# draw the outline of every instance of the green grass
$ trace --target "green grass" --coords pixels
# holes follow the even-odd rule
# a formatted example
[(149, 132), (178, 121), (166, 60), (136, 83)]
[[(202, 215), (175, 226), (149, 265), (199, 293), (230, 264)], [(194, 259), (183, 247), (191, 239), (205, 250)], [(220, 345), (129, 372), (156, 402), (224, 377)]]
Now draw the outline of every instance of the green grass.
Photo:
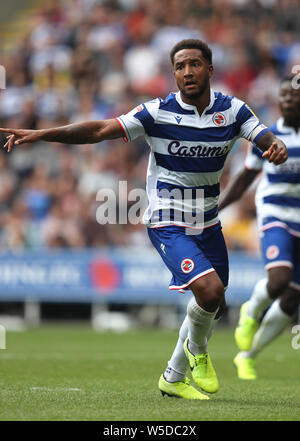
[(9, 332), (7, 336), (7, 350), (0, 350), (0, 420), (27, 421), (37, 420), (62, 421), (90, 420), (103, 421), (209, 421), (266, 420), (300, 420), (300, 382), (299, 371), (300, 351), (291, 348), (292, 334), (287, 331), (269, 346), (259, 357), (257, 363), (259, 380), (251, 382), (238, 380), (232, 362), (236, 349), (233, 339), (233, 330), (219, 328), (210, 342), (210, 353), (220, 380), (220, 391), (211, 397), (211, 401), (197, 402), (173, 398), (162, 397), (157, 388), (158, 379), (165, 366), (177, 339), (177, 332), (154, 330), (140, 330), (122, 334), (98, 333), (83, 327), (44, 327), (22, 332)]

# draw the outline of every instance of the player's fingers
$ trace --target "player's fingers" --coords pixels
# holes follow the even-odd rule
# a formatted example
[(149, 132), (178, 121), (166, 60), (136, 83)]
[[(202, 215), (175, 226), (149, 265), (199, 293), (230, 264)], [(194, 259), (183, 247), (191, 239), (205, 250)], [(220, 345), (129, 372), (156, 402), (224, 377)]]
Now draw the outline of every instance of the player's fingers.
[(270, 159), (272, 152), (272, 151), (273, 150), (269, 149), (263, 153), (262, 158), (265, 159), (266, 159), (270, 162), (271, 162)]
[(277, 154), (273, 160), (274, 164), (277, 165), (278, 165), (286, 161), (288, 157), (288, 153), (287, 153), (286, 149), (280, 149)]
[(7, 133), (9, 133), (18, 137), (22, 137), (28, 135), (31, 131), (27, 129), (16, 129), (4, 128), (0, 128), (0, 132)]
[(262, 158), (264, 158), (265, 159), (269, 157), (270, 153), (269, 150), (267, 150), (263, 153)]
[(10, 138), (8, 142), (7, 151), (8, 152), (10, 152), (12, 150), (14, 143), (15, 139), (15, 135), (11, 135), (13, 136), (10, 136)]
[(28, 136), (24, 136), (20, 138), (15, 141), (15, 144), (18, 145), (33, 141), (33, 137), (30, 135)]
[(14, 142), (16, 143), (14, 144), (18, 145), (22, 144), (26, 142), (26, 138), (28, 137), (23, 137), (21, 138), (20, 138)]
[(262, 157), (265, 158), (269, 158), (271, 154), (274, 150), (274, 143), (272, 143), (270, 147), (263, 153)]
[(269, 160), (270, 162), (274, 161), (274, 160), (276, 157), (278, 153), (279, 152), (277, 143), (272, 143), (272, 145), (270, 147), (270, 151)]
[(2, 128), (1, 126), (0, 131), (0, 132), (9, 133), (15, 133), (17, 129), (12, 129)]
[(268, 159), (269, 162), (273, 162), (276, 157), (278, 153), (278, 147), (277, 143), (273, 142), (267, 151), (266, 150), (262, 156), (262, 157)]
[(6, 137), (6, 142), (3, 146), (4, 149), (8, 147), (10, 139), (16, 135), (8, 135), (10, 136)]

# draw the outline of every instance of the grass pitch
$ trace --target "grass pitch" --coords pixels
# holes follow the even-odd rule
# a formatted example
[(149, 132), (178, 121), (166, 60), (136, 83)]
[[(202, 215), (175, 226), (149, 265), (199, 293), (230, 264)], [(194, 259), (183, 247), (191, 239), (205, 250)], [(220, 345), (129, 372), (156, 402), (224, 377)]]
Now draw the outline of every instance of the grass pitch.
[(112, 421), (198, 421), (279, 420), (300, 421), (300, 350), (291, 349), (292, 334), (288, 330), (264, 350), (257, 361), (259, 379), (255, 381), (244, 381), (237, 379), (232, 360), (237, 351), (234, 342), (232, 329), (218, 328), (210, 343), (210, 353), (220, 381), (220, 391), (208, 401), (193, 401), (162, 397), (157, 387), (158, 378), (165, 368), (177, 339), (177, 332), (157, 330), (138, 330), (122, 334), (106, 333), (97, 333), (86, 327), (44, 327), (23, 332), (7, 332), (7, 350), (0, 350), (0, 421), (25, 421), (75, 421), (79, 420)]

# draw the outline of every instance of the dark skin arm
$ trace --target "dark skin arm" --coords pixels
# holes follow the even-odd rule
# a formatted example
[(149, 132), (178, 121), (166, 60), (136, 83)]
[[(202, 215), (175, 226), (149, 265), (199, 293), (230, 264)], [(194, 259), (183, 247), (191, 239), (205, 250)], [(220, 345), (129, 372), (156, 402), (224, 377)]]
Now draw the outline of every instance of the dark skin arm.
[(264, 134), (256, 143), (257, 147), (264, 152), (262, 157), (270, 162), (272, 162), (276, 165), (283, 163), (288, 159), (288, 153), (285, 144), (270, 131)]
[(253, 170), (244, 168), (241, 172), (234, 177), (226, 187), (224, 191), (220, 194), (219, 210), (223, 209), (227, 206), (236, 201), (241, 197), (257, 176), (260, 172), (260, 170)]
[[(260, 171), (261, 170), (252, 170), (244, 168), (230, 183), (222, 193), (220, 197), (219, 210), (221, 210), (239, 199), (254, 180)], [(276, 166), (286, 161), (288, 157), (288, 153), (285, 144), (271, 132), (266, 132), (258, 141), (256, 144), (258, 148), (264, 152), (262, 157), (270, 162), (273, 162)]]
[(69, 144), (88, 144), (100, 142), (106, 140), (119, 138), (125, 136), (120, 125), (115, 119), (107, 119), (109, 120), (95, 121), (90, 121), (76, 124), (72, 124), (64, 126), (53, 128), (36, 130), (18, 129), (1, 128), (0, 132), (6, 133), (10, 133), (6, 140), (4, 147), (9, 153), (14, 145), (20, 145), (26, 143), (31, 143), (42, 140), (45, 141)]

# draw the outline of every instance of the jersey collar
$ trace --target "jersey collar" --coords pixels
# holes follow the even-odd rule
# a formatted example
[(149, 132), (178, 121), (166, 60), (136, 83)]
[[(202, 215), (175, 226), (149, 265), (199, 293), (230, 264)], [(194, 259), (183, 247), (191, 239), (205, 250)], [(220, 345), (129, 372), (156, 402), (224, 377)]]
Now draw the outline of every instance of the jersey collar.
[[(197, 107), (193, 105), (188, 104), (183, 101), (181, 97), (180, 91), (178, 91), (175, 95), (177, 101), (180, 106), (185, 109), (190, 110), (196, 110), (197, 112)], [(214, 104), (215, 100), (215, 93), (213, 89), (210, 89), (210, 101), (209, 105), (205, 108), (202, 114), (203, 115), (205, 115), (205, 112), (210, 109), (211, 109)]]

